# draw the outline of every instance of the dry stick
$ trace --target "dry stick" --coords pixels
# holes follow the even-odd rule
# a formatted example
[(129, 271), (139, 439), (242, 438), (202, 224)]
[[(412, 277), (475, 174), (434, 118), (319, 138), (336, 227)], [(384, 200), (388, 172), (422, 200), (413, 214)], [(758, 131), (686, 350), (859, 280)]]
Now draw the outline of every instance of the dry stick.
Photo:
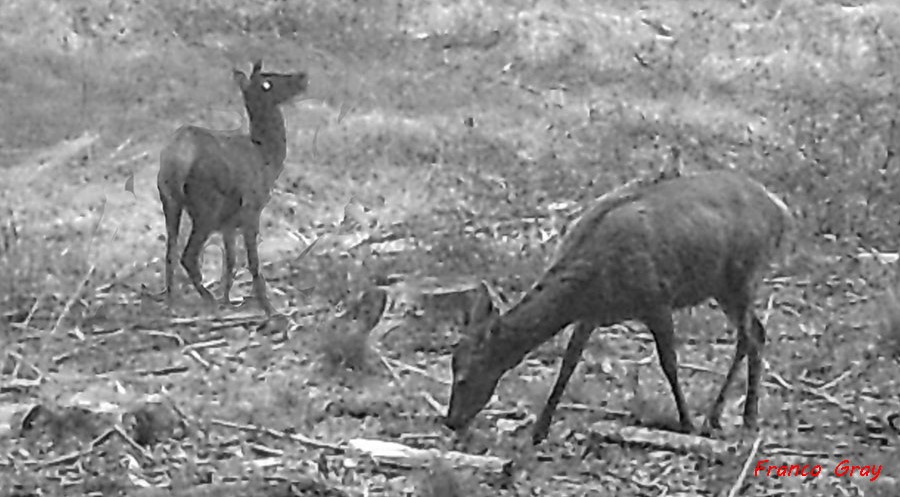
[(129, 137), (116, 147), (109, 156), (108, 159), (111, 159), (118, 155), (120, 152), (132, 142), (133, 137)]
[(432, 432), (430, 433), (402, 433), (399, 435), (399, 439), (405, 442), (410, 440), (414, 441), (431, 440), (435, 440), (443, 438), (442, 434)]
[(635, 426), (624, 426), (618, 421), (601, 420), (590, 424), (589, 431), (591, 440), (595, 442), (609, 442), (619, 444), (637, 445), (684, 453), (693, 452), (705, 457), (720, 460), (727, 458), (734, 452), (734, 443), (698, 435), (680, 433)]
[(50, 460), (41, 463), (41, 466), (46, 467), (67, 463), (89, 454), (99, 446), (103, 442), (116, 432), (114, 428), (109, 428), (99, 436), (92, 440), (87, 448), (80, 450), (71, 452)]
[(290, 434), (270, 428), (252, 425), (240, 424), (215, 418), (210, 420), (212, 424), (249, 432), (257, 432), (267, 434), (279, 438), (291, 440), (314, 448), (331, 450), (337, 453), (342, 453), (346, 451), (343, 446), (315, 440), (296, 433)]
[[(61, 326), (62, 322), (69, 313), (72, 307), (75, 303), (79, 299), (85, 288), (89, 285), (91, 277), (92, 277), (96, 270), (96, 266), (92, 264), (87, 273), (67, 302), (62, 312), (59, 316), (53, 328), (50, 332), (50, 334), (56, 334)], [(81, 340), (85, 339), (82, 335)]]
[(434, 410), (440, 414), (446, 413), (446, 407), (444, 406), (438, 401), (428, 392), (422, 391), (421, 395), (425, 400)]
[(830, 452), (817, 451), (804, 449), (797, 449), (789, 447), (773, 446), (766, 445), (764, 449), (767, 455), (774, 456), (774, 455), (802, 457), (808, 459), (823, 459), (837, 457), (841, 454), (839, 450), (837, 450)]
[(185, 343), (184, 339), (180, 336), (176, 334), (157, 330), (138, 329), (137, 331), (143, 332), (149, 335), (154, 336), (158, 336), (171, 339), (175, 341), (179, 347), (184, 347)]
[(387, 321), (383, 319), (374, 327), (371, 333), (375, 341), (380, 343), (390, 333), (395, 330), (400, 328), (403, 324), (402, 320), (389, 317)]
[(659, 483), (659, 478), (655, 479), (651, 481), (645, 478), (640, 477), (632, 474), (628, 481), (637, 485), (643, 489), (649, 490), (650, 489), (654, 490), (658, 493), (665, 495), (665, 490), (667, 490), (663, 485)]
[(152, 461), (152, 455), (148, 451), (129, 436), (119, 424), (114, 424), (113, 429), (119, 436), (121, 438), (133, 448), (137, 451), (148, 461)]
[(733, 485), (727, 497), (736, 497), (742, 484), (745, 479), (753, 460), (755, 457), (760, 445), (762, 439), (762, 435), (759, 435), (754, 442), (750, 452), (747, 457), (740, 473), (737, 479)]
[(395, 359), (387, 359), (394, 367), (400, 369), (418, 374), (435, 382), (449, 387), (453, 382), (440, 378), (436, 377), (428, 372), (420, 368), (407, 364)]
[(100, 226), (104, 217), (105, 213), (105, 209), (107, 205), (107, 197), (104, 195), (103, 202), (100, 207), (100, 210), (97, 221), (92, 231), (91, 236), (88, 241), (88, 244), (86, 253), (88, 257), (90, 257), (92, 250), (94, 242), (99, 232)]
[(775, 294), (773, 292), (769, 297), (766, 307), (765, 311), (761, 317), (760, 321), (764, 328), (767, 326), (773, 310), (774, 302), (774, 298)]
[(455, 451), (440, 451), (436, 449), (418, 449), (394, 442), (359, 438), (348, 441), (347, 450), (352, 454), (365, 454), (377, 463), (408, 468), (419, 468), (427, 466), (436, 457), (442, 457), (454, 466), (467, 466), (497, 473), (510, 471), (511, 460), (493, 456), (474, 455)]
[(777, 385), (784, 389), (789, 390), (793, 390), (796, 388), (786, 380), (780, 375), (776, 372), (770, 371), (766, 374), (771, 377)]
[(679, 368), (690, 370), (698, 372), (702, 372), (711, 374), (719, 376), (725, 376), (725, 374), (713, 369), (702, 366), (687, 363), (683, 364), (679, 364)]
[(42, 300), (47, 296), (49, 292), (48, 290), (44, 290), (37, 298), (31, 308), (25, 320), (20, 325), (26, 330), (37, 311)]
[(231, 325), (252, 324), (260, 320), (260, 316), (248, 313), (243, 313), (234, 315), (218, 317), (210, 316), (201, 316), (178, 318), (173, 318), (167, 321), (169, 325), (190, 325), (204, 323), (215, 321), (218, 323), (213, 326), (225, 327)]
[(769, 386), (777, 386), (789, 391), (804, 393), (821, 399), (835, 406), (855, 420), (863, 419), (858, 410), (854, 410), (851, 406), (828, 393), (815, 388), (802, 387), (798, 387), (791, 384), (777, 373), (771, 371), (766, 374), (773, 379), (775, 383), (763, 382)]
[(120, 327), (118, 328), (112, 328), (96, 329), (96, 328), (91, 331), (91, 335), (95, 337), (105, 336), (107, 337), (124, 333), (125, 329)]
[(174, 365), (158, 369), (152, 370), (146, 369), (142, 369), (133, 371), (134, 374), (142, 375), (146, 375), (161, 376), (171, 374), (188, 372), (190, 368), (184, 365)]
[(115, 162), (113, 165), (113, 167), (128, 164), (132, 164), (139, 160), (151, 157), (151, 149), (147, 149), (142, 151), (136, 152), (128, 157)]
[(316, 238), (303, 249), (297, 257), (296, 260), (300, 260), (310, 253), (317, 244), (321, 239), (321, 236), (317, 236)]
[[(854, 373), (855, 366), (851, 365), (851, 367), (843, 372), (839, 375), (833, 379), (819, 386), (815, 387), (821, 390), (826, 390), (837, 385), (837, 384), (845, 379), (849, 376)], [(804, 381), (810, 381), (810, 379), (804, 379)]]
[(386, 357), (382, 354), (378, 347), (373, 346), (371, 348), (378, 357), (380, 361), (388, 371), (398, 386), (402, 385), (401, 384), (401, 380), (395, 369), (391, 365), (388, 361)]
[(191, 344), (185, 346), (185, 350), (200, 350), (214, 348), (224, 347), (228, 345), (228, 341), (222, 338), (219, 338)]
[(283, 457), (285, 453), (281, 450), (277, 449), (268, 447), (264, 445), (257, 443), (248, 443), (248, 447), (257, 452), (265, 456), (270, 457)]
[(212, 366), (210, 362), (201, 357), (197, 351), (192, 349), (183, 351), (185, 354), (192, 358), (203, 366), (207, 370), (211, 370)]
[(0, 383), (0, 392), (6, 392), (40, 387), (41, 382), (39, 379), (33, 380), (19, 378), (15, 378), (6, 382)]
[(607, 406), (600, 407), (592, 406), (587, 406), (579, 404), (568, 404), (573, 411), (582, 411), (596, 413), (609, 417), (621, 419), (627, 419), (633, 416), (633, 413), (628, 411), (611, 408)]
[[(17, 370), (19, 365), (24, 365), (31, 369), (38, 377), (35, 381), (41, 381), (44, 376), (41, 370), (31, 363), (26, 360), (22, 355), (16, 352), (12, 351), (8, 351), (7, 354), (17, 360)], [(16, 374), (18, 373), (16, 370)]]
[(58, 365), (72, 356), (72, 352), (65, 352), (51, 357), (51, 361), (55, 364)]

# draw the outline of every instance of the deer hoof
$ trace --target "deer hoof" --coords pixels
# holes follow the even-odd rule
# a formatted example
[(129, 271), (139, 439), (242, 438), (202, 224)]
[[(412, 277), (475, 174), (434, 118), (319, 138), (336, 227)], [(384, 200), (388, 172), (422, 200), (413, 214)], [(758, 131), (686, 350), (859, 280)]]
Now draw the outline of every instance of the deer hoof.
[(163, 290), (156, 292), (151, 291), (146, 285), (142, 283), (141, 286), (141, 295), (152, 300), (159, 301), (164, 301), (170, 299), (171, 293), (168, 288), (164, 288)]
[(290, 319), (287, 315), (280, 313), (274, 313), (267, 317), (257, 328), (257, 332), (265, 334), (272, 334), (278, 332), (280, 332), (284, 341), (288, 340), (288, 332), (292, 324)]

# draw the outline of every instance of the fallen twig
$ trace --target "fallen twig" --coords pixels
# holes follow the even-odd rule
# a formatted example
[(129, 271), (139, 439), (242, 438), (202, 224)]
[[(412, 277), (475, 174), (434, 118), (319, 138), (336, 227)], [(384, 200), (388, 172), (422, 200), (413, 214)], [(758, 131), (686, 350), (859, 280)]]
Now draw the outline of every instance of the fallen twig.
[(399, 443), (368, 439), (353, 439), (348, 442), (348, 451), (364, 454), (372, 458), (375, 462), (411, 468), (427, 467), (437, 456), (456, 466), (466, 466), (499, 473), (507, 471), (512, 463), (512, 460), (489, 456), (475, 455), (453, 451), (442, 452), (434, 449), (419, 449), (407, 446)]
[(774, 380), (774, 383), (763, 382), (771, 386), (777, 386), (789, 391), (799, 392), (812, 396), (817, 397), (833, 405), (852, 418), (856, 420), (862, 419), (858, 410), (854, 410), (851, 406), (832, 395), (824, 391), (820, 388), (813, 388), (802, 386), (796, 386), (790, 383), (774, 371), (768, 371), (767, 376)]
[(183, 352), (203, 366), (206, 370), (210, 370), (212, 367), (211, 363), (203, 358), (196, 350), (192, 349), (188, 349)]
[(168, 324), (173, 325), (189, 325), (205, 323), (215, 321), (217, 326), (221, 327), (225, 327), (229, 325), (244, 324), (251, 324), (264, 319), (265, 316), (248, 313), (243, 313), (227, 316), (215, 316), (207, 315), (190, 317), (172, 318), (168, 320)]
[(787, 447), (765, 445), (763, 448), (764, 453), (768, 455), (791, 456), (795, 456), (799, 458), (812, 459), (826, 459), (840, 456), (840, 451), (825, 452)]
[(16, 359), (17, 363), (13, 375), (16, 376), (18, 375), (18, 369), (20, 365), (26, 366), (32, 370), (37, 376), (35, 381), (40, 382), (44, 376), (42, 371), (30, 362), (25, 359), (22, 355), (16, 352), (12, 351), (8, 351), (7, 354), (15, 359)]
[(729, 454), (734, 452), (734, 445), (721, 441), (695, 435), (656, 430), (642, 427), (624, 426), (620, 423), (608, 421), (599, 421), (591, 425), (590, 430), (591, 438), (601, 442), (607, 442), (643, 445), (686, 453), (691, 452), (713, 457), (717, 459), (723, 459)]
[(80, 450), (71, 452), (47, 461), (40, 463), (42, 467), (48, 467), (71, 462), (76, 460), (79, 458), (89, 454), (99, 446), (103, 442), (116, 432), (114, 428), (110, 428), (91, 441), (87, 448)]
[(51, 357), (51, 361), (56, 365), (60, 364), (64, 361), (68, 359), (73, 355), (72, 352), (65, 352)]
[(110, 336), (122, 333), (126, 330), (121, 327), (110, 327), (112, 328), (97, 329), (93, 329), (90, 334), (95, 337), (102, 336)]
[(835, 386), (842, 381), (854, 373), (855, 367), (851, 365), (851, 367), (847, 369), (833, 379), (824, 383), (817, 385), (814, 379), (807, 377), (801, 377), (801, 381), (807, 384), (816, 389), (825, 390), (829, 389)]
[(702, 366), (686, 363), (684, 364), (679, 364), (680, 368), (693, 371), (702, 372), (714, 375), (721, 376), (725, 376), (725, 374), (713, 369)]
[(150, 461), (153, 459), (152, 454), (130, 437), (119, 424), (114, 424), (113, 429), (119, 436), (121, 438), (140, 454), (145, 460)]
[(386, 358), (381, 352), (378, 348), (373, 346), (371, 348), (378, 357), (381, 363), (387, 370), (398, 386), (402, 384), (401, 380), (395, 369), (391, 365)]
[(409, 440), (414, 440), (418, 441), (425, 440), (438, 440), (444, 437), (442, 434), (436, 433), (403, 433), (399, 435), (400, 440), (406, 441)]
[(738, 477), (728, 494), (728, 497), (736, 497), (745, 479), (751, 465), (752, 465), (757, 453), (763, 437), (760, 434), (755, 440), (740, 472)]
[(429, 393), (425, 391), (421, 391), (421, 395), (425, 400), (437, 413), (442, 414), (447, 409)]
[(270, 428), (252, 425), (240, 424), (224, 420), (214, 418), (210, 422), (216, 425), (236, 429), (243, 431), (263, 433), (280, 438), (291, 440), (313, 448), (326, 449), (339, 453), (345, 453), (345, 447), (338, 445), (319, 441), (294, 433), (290, 434)]
[(54, 326), (50, 332), (50, 334), (56, 334), (59, 330), (63, 321), (68, 315), (72, 307), (80, 297), (85, 288), (89, 285), (90, 281), (96, 270), (96, 265), (92, 264), (82, 280), (67, 302), (63, 310), (59, 316)]
[(35, 388), (40, 386), (42, 380), (36, 379), (30, 379), (16, 378), (0, 384), (0, 392), (6, 392), (18, 390), (23, 390), (29, 388)]
[(766, 307), (760, 319), (761, 324), (765, 327), (767, 326), (773, 310), (774, 304), (774, 299), (775, 295), (773, 292), (768, 298)]
[(42, 300), (48, 295), (48, 291), (46, 289), (38, 296), (31, 308), (25, 320), (20, 324), (26, 330), (37, 311)]
[(176, 365), (174, 366), (168, 366), (163, 368), (151, 370), (147, 369), (137, 370), (134, 371), (134, 374), (143, 375), (161, 376), (178, 373), (183, 373), (189, 371), (188, 367), (184, 365)]
[(223, 338), (216, 339), (208, 340), (206, 341), (193, 343), (185, 346), (185, 350), (200, 350), (214, 348), (224, 347), (228, 345), (228, 341)]
[(404, 363), (401, 361), (394, 359), (386, 358), (394, 367), (418, 374), (442, 385), (449, 386), (453, 383), (445, 379), (439, 378), (420, 368)]
[(250, 449), (264, 456), (269, 457), (284, 457), (284, 451), (275, 448), (271, 448), (267, 446), (257, 443), (249, 443), (248, 446)]
[(137, 330), (153, 336), (158, 336), (162, 337), (169, 338), (175, 341), (179, 347), (185, 347), (185, 342), (181, 336), (177, 334), (173, 333), (155, 330), (140, 329)]

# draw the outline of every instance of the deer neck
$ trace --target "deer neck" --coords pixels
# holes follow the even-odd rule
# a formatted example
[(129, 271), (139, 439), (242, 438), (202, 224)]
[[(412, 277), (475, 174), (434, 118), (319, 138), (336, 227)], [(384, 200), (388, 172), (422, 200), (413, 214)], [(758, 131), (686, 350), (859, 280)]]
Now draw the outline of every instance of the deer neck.
[(505, 370), (511, 369), (524, 359), (528, 353), (557, 334), (575, 319), (572, 309), (572, 296), (566, 291), (539, 284), (534, 287), (508, 312), (498, 318), (498, 323), (493, 334), (495, 350), (499, 352), (498, 363)]
[(265, 105), (255, 106), (247, 104), (246, 108), (249, 117), (250, 137), (253, 143), (257, 146), (265, 161), (266, 169), (272, 171), (276, 177), (281, 172), (286, 154), (286, 132), (283, 114), (277, 105)]

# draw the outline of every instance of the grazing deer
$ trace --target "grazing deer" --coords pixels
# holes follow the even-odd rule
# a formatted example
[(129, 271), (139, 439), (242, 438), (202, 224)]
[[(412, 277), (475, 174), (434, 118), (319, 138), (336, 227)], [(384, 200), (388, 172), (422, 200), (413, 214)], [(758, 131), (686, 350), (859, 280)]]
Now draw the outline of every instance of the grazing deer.
[(760, 184), (732, 171), (717, 171), (626, 187), (598, 198), (564, 237), (549, 268), (515, 306), (500, 316), (484, 291), (475, 304), (452, 356), (453, 384), (445, 425), (455, 430), (465, 427), (488, 402), (501, 376), (522, 361), (524, 356), (571, 323), (575, 323), (554, 387), (533, 429), (532, 438), (536, 444), (546, 437), (554, 410), (594, 328), (634, 319), (645, 323), (654, 337), (661, 366), (674, 395), (682, 431), (693, 431), (689, 411), (678, 382), (672, 311), (695, 305), (714, 297), (737, 330), (737, 350), (708, 418), (709, 427), (718, 428), (726, 392), (744, 356), (748, 358), (747, 398), (744, 407), (744, 426), (755, 429), (765, 330), (752, 309), (755, 291), (762, 274), (785, 241), (792, 222), (788, 207)]
[(286, 135), (284, 119), (278, 106), (307, 90), (308, 81), (306, 73), (281, 74), (261, 72), (262, 61), (255, 61), (250, 77), (235, 69), (233, 76), (242, 93), (249, 120), (249, 135), (216, 131), (194, 126), (182, 126), (161, 152), (158, 188), (167, 228), (165, 272), (165, 288), (162, 294), (171, 305), (176, 251), (182, 211), (186, 209), (192, 220), (192, 229), (181, 259), (182, 264), (195, 288), (206, 302), (214, 304), (215, 300), (210, 291), (203, 286), (199, 263), (200, 254), (210, 235), (217, 230), (222, 235), (224, 247), (222, 281), (223, 291), (222, 302), (229, 304), (235, 264), (235, 240), (238, 230), (243, 235), (255, 296), (268, 317), (276, 313), (267, 296), (265, 281), (261, 273), (257, 246), (261, 212), (268, 202), (275, 181), (283, 170), (286, 153)]

